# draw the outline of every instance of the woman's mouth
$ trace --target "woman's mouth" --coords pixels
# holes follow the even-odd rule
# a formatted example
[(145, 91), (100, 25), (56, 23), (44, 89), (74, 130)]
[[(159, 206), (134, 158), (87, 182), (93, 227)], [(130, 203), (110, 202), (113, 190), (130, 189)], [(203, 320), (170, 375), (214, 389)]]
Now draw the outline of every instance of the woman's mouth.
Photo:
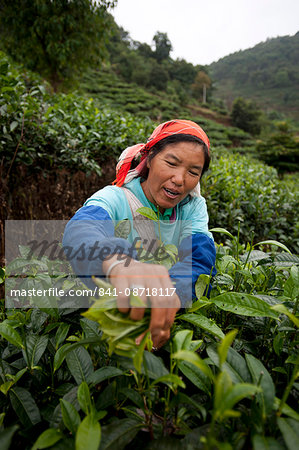
[(172, 190), (169, 189), (164, 187), (163, 189), (165, 194), (168, 198), (173, 198), (171, 199), (177, 198), (180, 194), (179, 192)]

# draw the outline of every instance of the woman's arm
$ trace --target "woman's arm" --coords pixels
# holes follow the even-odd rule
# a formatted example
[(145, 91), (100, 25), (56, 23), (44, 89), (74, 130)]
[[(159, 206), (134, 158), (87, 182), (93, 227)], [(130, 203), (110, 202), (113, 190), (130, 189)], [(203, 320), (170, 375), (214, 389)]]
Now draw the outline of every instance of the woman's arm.
[(136, 258), (136, 252), (132, 245), (125, 239), (115, 237), (113, 223), (107, 211), (103, 207), (92, 205), (90, 206), (83, 206), (66, 225), (63, 238), (63, 248), (75, 272), (90, 289), (94, 288), (94, 284), (90, 276), (104, 277), (105, 273), (103, 270), (103, 261), (115, 254), (121, 255), (125, 258)]
[(175, 281), (176, 290), (181, 302), (182, 307), (186, 307), (191, 306), (192, 300), (196, 297), (195, 290), (195, 285), (198, 278), (201, 274), (205, 274), (214, 276), (216, 273), (215, 265), (216, 255), (215, 245), (213, 239), (204, 233), (196, 233), (184, 239), (179, 247), (179, 262), (174, 265), (169, 271), (170, 276), (173, 281)]

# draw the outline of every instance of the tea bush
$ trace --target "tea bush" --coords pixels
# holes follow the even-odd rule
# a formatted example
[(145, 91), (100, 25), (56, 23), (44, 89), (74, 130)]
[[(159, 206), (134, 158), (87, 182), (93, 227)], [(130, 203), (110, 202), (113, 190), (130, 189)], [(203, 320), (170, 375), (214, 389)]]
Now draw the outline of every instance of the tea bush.
[(203, 194), (207, 201), (211, 226), (221, 226), (236, 233), (241, 221), (241, 238), (246, 241), (254, 231), (255, 239), (269, 238), (279, 240), (287, 245), (297, 254), (299, 249), (299, 227), (297, 214), (299, 203), (298, 185), (290, 187), (290, 182), (285, 182), (279, 178), (275, 169), (250, 158), (236, 154), (232, 154), (224, 148), (217, 148), (212, 151), (213, 157), (210, 171), (204, 176), (201, 183)]
[[(149, 314), (140, 322), (134, 322), (116, 311), (116, 299), (107, 290), (111, 287), (100, 280), (95, 280), (104, 291), (101, 297), (83, 316), (75, 307), (76, 298), (72, 297), (72, 309), (59, 303), (59, 298), (43, 297), (43, 309), (31, 308), (25, 310), (8, 308), (1, 310), (0, 339), (0, 444), (2, 450), (10, 448), (103, 449), (145, 448), (202, 449), (296, 449), (298, 441), (298, 359), (298, 329), (299, 259), (278, 242), (270, 243), (284, 251), (263, 252), (260, 245), (245, 244), (225, 230), (217, 229), (213, 232), (228, 236), (227, 243), (218, 245), (216, 264), (218, 273), (214, 279), (210, 299), (204, 295), (211, 278), (206, 275), (200, 277), (196, 286), (197, 298), (192, 308), (177, 315), (169, 344), (157, 353), (151, 353), (150, 335), (146, 335), (138, 348), (132, 338), (148, 326)], [(28, 275), (41, 282), (44, 288), (53, 284), (45, 276), (53, 271), (55, 262), (46, 260), (26, 260), (26, 248), (21, 248), (21, 258), (12, 262), (0, 275), (12, 288), (14, 270)], [(82, 287), (77, 280), (62, 282), (65, 289)]]

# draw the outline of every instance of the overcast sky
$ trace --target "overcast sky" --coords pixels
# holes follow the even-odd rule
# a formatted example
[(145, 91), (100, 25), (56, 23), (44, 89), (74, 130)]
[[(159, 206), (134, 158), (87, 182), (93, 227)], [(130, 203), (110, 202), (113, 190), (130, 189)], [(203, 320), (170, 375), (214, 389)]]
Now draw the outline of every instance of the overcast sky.
[(129, 32), (132, 39), (152, 45), (152, 38), (157, 31), (167, 33), (173, 47), (171, 58), (182, 58), (194, 64), (209, 64), (233, 52), (249, 48), (268, 38), (295, 34), (299, 29), (299, 0), (118, 0), (118, 6), (111, 11), (118, 25), (122, 27)]

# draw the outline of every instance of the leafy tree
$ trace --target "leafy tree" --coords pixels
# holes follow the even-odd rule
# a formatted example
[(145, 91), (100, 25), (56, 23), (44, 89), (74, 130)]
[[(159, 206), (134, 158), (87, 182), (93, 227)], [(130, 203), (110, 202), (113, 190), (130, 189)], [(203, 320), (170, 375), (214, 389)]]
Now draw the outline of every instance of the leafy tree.
[(203, 71), (199, 71), (196, 76), (193, 84), (192, 85), (192, 91), (196, 98), (201, 99), (202, 99), (203, 103), (207, 102), (206, 101), (206, 89), (210, 88), (212, 84), (212, 82), (209, 76)]
[(299, 171), (299, 143), (294, 136), (294, 132), (291, 128), (288, 122), (283, 121), (276, 123), (276, 128), (275, 132), (264, 140), (258, 141), (256, 149), (260, 159), (266, 163), (276, 168), (280, 173), (284, 172)]
[(50, 80), (55, 90), (65, 78), (71, 79), (76, 73), (81, 72), (88, 66), (99, 63), (105, 54), (105, 44), (109, 35), (109, 28), (112, 18), (108, 13), (108, 9), (114, 7), (118, 0), (100, 0), (96, 2), (91, 0), (16, 0), (12, 2), (8, 0), (0, 0), (0, 46), (17, 60), (22, 62), (32, 70), (37, 71)]
[(155, 44), (155, 51), (154, 55), (156, 58), (159, 63), (163, 60), (168, 58), (170, 53), (172, 50), (172, 45), (169, 39), (168, 38), (167, 33), (157, 32), (153, 38), (153, 40)]
[(154, 60), (153, 59), (153, 63), (151, 66), (151, 70), (149, 78), (149, 87), (153, 87), (158, 90), (166, 90), (167, 86), (167, 82), (169, 78), (168, 73), (164, 67), (160, 64), (159, 64)]
[(179, 81), (185, 85), (191, 85), (194, 81), (197, 71), (195, 65), (194, 67), (192, 63), (185, 62), (187, 61), (183, 59), (176, 59), (175, 61), (171, 61), (170, 70), (169, 68), (171, 78)]
[(241, 97), (238, 97), (233, 103), (231, 115), (233, 125), (237, 127), (254, 135), (259, 135), (261, 131), (262, 124), (261, 123), (261, 117), (262, 113), (260, 109), (251, 101), (247, 101)]

